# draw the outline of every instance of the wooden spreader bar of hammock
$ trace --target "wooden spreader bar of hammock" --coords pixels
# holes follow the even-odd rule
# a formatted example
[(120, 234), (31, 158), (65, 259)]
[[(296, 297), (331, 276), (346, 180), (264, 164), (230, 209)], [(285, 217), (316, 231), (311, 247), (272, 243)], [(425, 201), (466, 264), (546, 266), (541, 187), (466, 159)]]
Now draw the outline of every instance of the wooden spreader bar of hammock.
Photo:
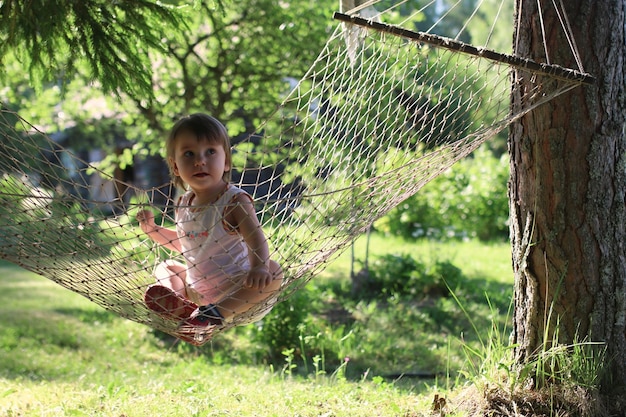
[(397, 26), (374, 21), (353, 15), (348, 15), (338, 12), (334, 12), (334, 19), (398, 36), (425, 43), (438, 47), (496, 61), (552, 77), (564, 79), (570, 81), (591, 84), (595, 83), (595, 77), (589, 74), (555, 65), (538, 63), (532, 60), (498, 52), (485, 48), (480, 48), (455, 40), (437, 35), (413, 31)]

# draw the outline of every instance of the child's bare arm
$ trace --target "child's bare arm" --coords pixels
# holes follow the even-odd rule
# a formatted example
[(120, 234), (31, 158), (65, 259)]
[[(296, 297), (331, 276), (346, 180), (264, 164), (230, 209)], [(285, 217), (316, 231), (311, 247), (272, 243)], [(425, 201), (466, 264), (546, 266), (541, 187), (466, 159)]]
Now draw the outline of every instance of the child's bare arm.
[(228, 211), (227, 220), (238, 229), (248, 247), (251, 269), (248, 275), (245, 285), (250, 288), (262, 289), (269, 285), (273, 279), (269, 266), (270, 262), (269, 249), (266, 238), (259, 222), (253, 205), (247, 196), (240, 194), (235, 197), (234, 203)]
[(182, 251), (176, 231), (157, 225), (154, 220), (154, 214), (148, 210), (142, 210), (137, 213), (136, 217), (143, 232), (151, 239), (155, 242), (169, 249), (180, 253)]

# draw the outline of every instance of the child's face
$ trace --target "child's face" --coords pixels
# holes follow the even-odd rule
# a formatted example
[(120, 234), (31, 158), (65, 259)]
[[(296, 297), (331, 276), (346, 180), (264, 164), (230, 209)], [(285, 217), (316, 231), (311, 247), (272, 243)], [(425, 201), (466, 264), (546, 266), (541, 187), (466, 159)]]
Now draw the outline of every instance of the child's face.
[(222, 145), (216, 141), (211, 141), (205, 138), (198, 139), (192, 132), (186, 131), (182, 131), (175, 137), (174, 158), (170, 161), (173, 167), (174, 174), (178, 176), (196, 193), (209, 192), (207, 193), (221, 192), (224, 182), (223, 177), (224, 173), (230, 171), (231, 167), (226, 157), (225, 151)]

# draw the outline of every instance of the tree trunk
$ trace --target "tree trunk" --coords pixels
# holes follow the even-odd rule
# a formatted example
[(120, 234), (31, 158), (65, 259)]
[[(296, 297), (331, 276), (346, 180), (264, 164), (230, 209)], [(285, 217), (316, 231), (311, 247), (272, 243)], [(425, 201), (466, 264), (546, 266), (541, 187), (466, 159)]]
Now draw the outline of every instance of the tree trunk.
[[(512, 341), (516, 346), (516, 359), (524, 364), (554, 340), (567, 344), (584, 339), (606, 343), (613, 388), (626, 386), (626, 204), (626, 108), (624, 61), (626, 57), (625, 22), (626, 0), (568, 0), (562, 1), (540, 0), (542, 11), (538, 11), (537, 1), (516, 0), (517, 16), (516, 50), (520, 55), (546, 63), (546, 45), (550, 63), (578, 69), (553, 7), (555, 3), (564, 6), (584, 69), (597, 78), (595, 85), (578, 87), (541, 106), (512, 125), (509, 140), (511, 165), (510, 196), (512, 253), (515, 278), (515, 306)], [(544, 22), (546, 43), (541, 28), (541, 18)], [(606, 394), (611, 386), (601, 388)], [(514, 90), (512, 97), (515, 106), (516, 95)]]

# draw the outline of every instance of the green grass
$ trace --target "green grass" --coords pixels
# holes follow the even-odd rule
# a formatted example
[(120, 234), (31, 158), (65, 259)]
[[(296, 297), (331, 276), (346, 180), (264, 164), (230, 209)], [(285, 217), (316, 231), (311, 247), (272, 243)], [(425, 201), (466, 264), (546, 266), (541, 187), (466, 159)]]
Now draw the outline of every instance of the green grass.
[[(452, 242), (446, 243), (420, 242), (408, 244), (403, 239), (384, 237), (374, 234), (370, 243), (370, 262), (383, 254), (407, 254), (426, 261), (447, 260), (461, 268), (466, 279), (454, 290), (459, 302), (452, 297), (433, 298), (414, 303), (398, 302), (381, 311), (380, 303), (360, 303), (347, 307), (357, 319), (351, 329), (354, 336), (351, 340), (353, 366), (381, 375), (409, 373), (444, 374), (458, 372), (466, 362), (463, 345), (478, 349), (494, 323), (504, 330), (513, 290), (513, 277), (510, 260), (510, 247), (506, 244), (488, 244), (477, 242)], [(312, 284), (323, 288), (333, 282), (342, 282), (345, 286), (350, 270), (350, 251), (346, 251), (334, 262)], [(355, 243), (354, 257), (362, 261), (365, 253), (365, 237)], [(323, 303), (328, 306), (332, 304), (335, 294), (331, 293)], [(354, 269), (361, 268), (360, 262)]]
[[(350, 267), (348, 252), (333, 262), (323, 274), (304, 290), (315, 297), (310, 327), (303, 327), (300, 342), (291, 346), (293, 352), (274, 362), (263, 355), (265, 349), (253, 336), (257, 327), (249, 326), (217, 336), (214, 342), (201, 348), (190, 347), (136, 323), (118, 317), (52, 282), (7, 263), (0, 264), (0, 415), (15, 416), (424, 416), (430, 415), (433, 394), (447, 395), (444, 390), (452, 385), (465, 361), (460, 339), (478, 346), (478, 340), (460, 308), (451, 297), (420, 305), (400, 303), (377, 309), (367, 302), (346, 306), (352, 319), (348, 325), (325, 320), (325, 310), (338, 298), (333, 288), (345, 286)], [(488, 333), (493, 315), (485, 299), (485, 290), (504, 306), (513, 290), (508, 244), (484, 245), (476, 242), (448, 244), (408, 244), (399, 240), (373, 236), (370, 251), (373, 257), (386, 253), (409, 253), (417, 257), (448, 259), (461, 267), (468, 280), (459, 291), (464, 308), (477, 320), (480, 332)], [(324, 362), (301, 351), (319, 348), (319, 342), (326, 346)], [(436, 373), (438, 378), (425, 380), (399, 376), (413, 372)], [(354, 245), (357, 258), (363, 258), (364, 238)], [(298, 362), (294, 357), (297, 352), (305, 359)]]

